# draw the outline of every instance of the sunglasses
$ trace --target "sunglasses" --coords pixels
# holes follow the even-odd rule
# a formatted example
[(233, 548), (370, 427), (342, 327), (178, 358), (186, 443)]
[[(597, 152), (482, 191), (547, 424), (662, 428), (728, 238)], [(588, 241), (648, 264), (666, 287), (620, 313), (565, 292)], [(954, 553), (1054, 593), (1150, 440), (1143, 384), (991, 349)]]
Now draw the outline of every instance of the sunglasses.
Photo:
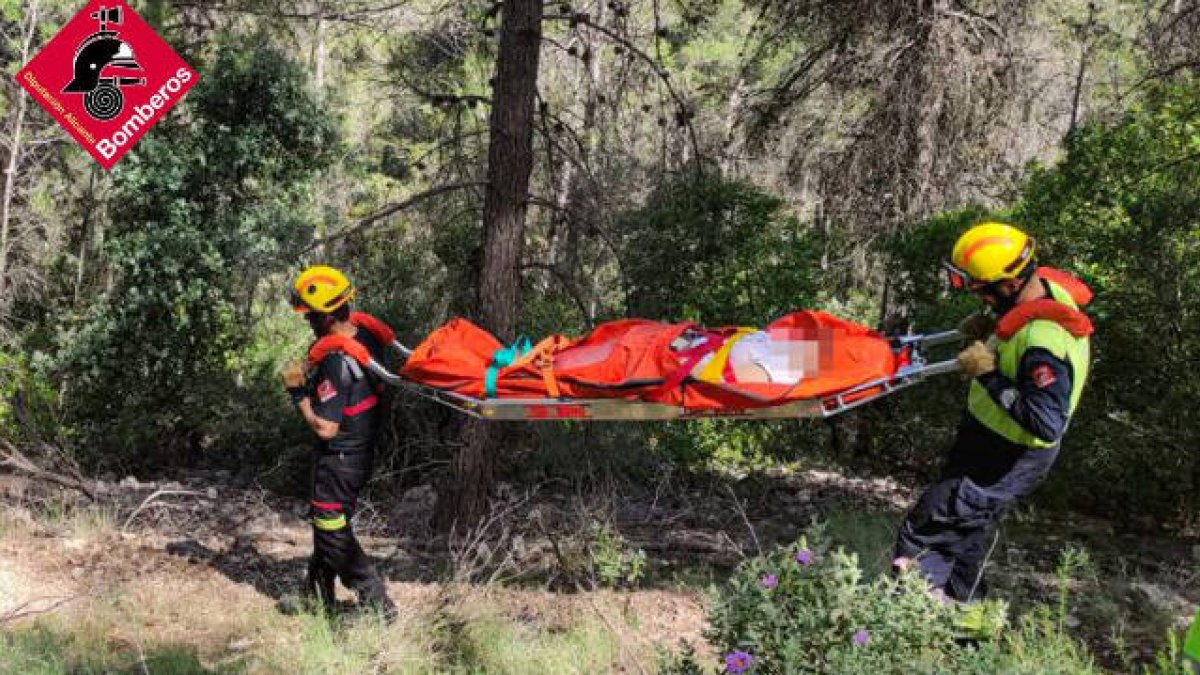
[(968, 290), (978, 283), (971, 278), (970, 274), (948, 261), (943, 261), (942, 265), (950, 288), (956, 291)]
[(991, 282), (974, 280), (967, 272), (947, 261), (943, 261), (943, 266), (950, 288), (955, 291), (966, 291), (977, 294), (996, 294), (997, 288), (1005, 279)]

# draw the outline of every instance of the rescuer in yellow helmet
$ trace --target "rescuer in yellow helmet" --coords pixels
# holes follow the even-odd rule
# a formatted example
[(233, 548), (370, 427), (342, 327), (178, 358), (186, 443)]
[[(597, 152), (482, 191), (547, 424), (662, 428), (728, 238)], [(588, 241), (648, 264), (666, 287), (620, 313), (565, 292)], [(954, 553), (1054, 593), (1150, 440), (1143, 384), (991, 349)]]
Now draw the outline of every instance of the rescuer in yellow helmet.
[(940, 479), (926, 490), (900, 527), (896, 548), (897, 567), (904, 567), (915, 560), (934, 588), (942, 589), (949, 598), (965, 603), (984, 597), (983, 566), (1001, 517), (1045, 480), (1057, 456), (1060, 442), (1080, 397), (1089, 370), (1091, 322), (1079, 308), (1091, 300), (1091, 290), (1068, 273), (1036, 265), (1035, 239), (1009, 224), (987, 222), (975, 225), (960, 236), (944, 264), (951, 288), (971, 293), (982, 301), (991, 315), (964, 321), (963, 329), (973, 341), (958, 357), (963, 373), (971, 378), (967, 408)]
[[(370, 477), (373, 462), (376, 433), (380, 423), (379, 382), (342, 351), (330, 351), (306, 373), (302, 364), (294, 364), (284, 371), (284, 382), (296, 406), (317, 437), (310, 501), (314, 546), (302, 595), (321, 604), (327, 612), (336, 608), (334, 590), (336, 578), (357, 593), (360, 605), (377, 610), (390, 621), (397, 613), (381, 579), (353, 533), (351, 520), (359, 493)], [(303, 313), (319, 341), (330, 336), (344, 336), (365, 346), (373, 358), (383, 363), (383, 346), (375, 336), (351, 322), (350, 302), (356, 291), (347, 276), (330, 266), (312, 266), (303, 271), (292, 283), (291, 304), (296, 311)], [(289, 597), (281, 601), (281, 608), (289, 612), (297, 610), (297, 599)]]

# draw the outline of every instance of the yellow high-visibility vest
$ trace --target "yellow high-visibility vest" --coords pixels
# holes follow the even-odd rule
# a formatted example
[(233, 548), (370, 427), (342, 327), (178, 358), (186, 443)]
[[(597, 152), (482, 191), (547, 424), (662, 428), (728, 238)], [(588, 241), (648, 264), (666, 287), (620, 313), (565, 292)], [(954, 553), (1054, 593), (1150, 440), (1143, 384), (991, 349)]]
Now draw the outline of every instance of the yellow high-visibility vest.
[[(1042, 348), (1061, 360), (1070, 364), (1072, 371), (1072, 387), (1068, 414), (1072, 414), (1078, 405), (1089, 370), (1090, 360), (1090, 338), (1076, 337), (1059, 323), (1045, 319), (1034, 319), (1005, 341), (993, 336), (988, 342), (997, 352), (997, 370), (1015, 383), (1020, 362), (1026, 351), (1032, 348)], [(1056, 444), (1041, 439), (1024, 429), (991, 396), (983, 385), (973, 379), (968, 398), (968, 411), (983, 425), (1009, 441), (1034, 448), (1047, 448)], [(1069, 293), (1055, 282), (1045, 281), (1054, 299), (1074, 309), (1079, 308)]]

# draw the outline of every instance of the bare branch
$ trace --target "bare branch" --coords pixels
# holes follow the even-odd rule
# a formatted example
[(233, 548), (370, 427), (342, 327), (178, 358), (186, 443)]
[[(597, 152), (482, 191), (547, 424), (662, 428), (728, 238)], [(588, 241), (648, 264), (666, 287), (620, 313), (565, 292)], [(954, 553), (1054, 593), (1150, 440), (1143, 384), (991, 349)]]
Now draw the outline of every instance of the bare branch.
[(26, 602), (0, 615), (0, 625), (28, 617), (47, 613), (55, 610), (64, 605), (82, 598), (87, 597), (92, 594), (84, 594), (59, 599), (51, 605), (42, 608), (30, 609), (33, 604), (40, 600), (49, 600), (52, 598), (40, 598)]
[(763, 551), (756, 533), (756, 530), (750, 522), (744, 509), (743, 505), (730, 485), (726, 482), (725, 487), (731, 497), (738, 513), (742, 519), (748, 530), (754, 543), (759, 556), (763, 555)]
[(159, 489), (148, 496), (130, 515), (125, 521), (120, 529), (123, 534), (136, 516), (156, 499), (162, 496), (178, 495), (185, 496), (196, 496), (205, 497), (206, 493), (188, 490), (169, 490)]
[(419, 193), (402, 201), (388, 206), (372, 214), (362, 218), (353, 225), (333, 234), (316, 240), (300, 251), (298, 255), (306, 253), (318, 247), (364, 230), (373, 224), (392, 215), (429, 199), (449, 192), (477, 187), (485, 187), (488, 183), (481, 181), (467, 182), (438, 186)]
[(592, 22), (587, 15), (577, 13), (566, 15), (547, 15), (544, 20), (567, 21), (574, 25), (585, 25), (602, 34), (621, 45), (631, 53), (651, 66), (652, 71), (658, 79), (662, 81), (678, 108), (681, 116), (681, 122), (687, 130), (689, 139), (696, 157), (695, 165), (698, 171), (702, 169), (701, 153), (695, 129), (688, 116), (689, 108), (687, 103), (676, 89), (667, 71), (660, 63), (640, 49), (627, 39), (608, 28)]

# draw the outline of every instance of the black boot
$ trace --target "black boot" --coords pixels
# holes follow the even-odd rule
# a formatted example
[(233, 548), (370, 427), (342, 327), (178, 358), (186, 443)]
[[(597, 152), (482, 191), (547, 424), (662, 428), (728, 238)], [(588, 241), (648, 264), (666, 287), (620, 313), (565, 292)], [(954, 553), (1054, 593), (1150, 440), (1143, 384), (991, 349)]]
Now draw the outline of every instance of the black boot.
[(373, 575), (363, 582), (356, 590), (360, 610), (372, 611), (377, 613), (389, 624), (393, 623), (398, 615), (397, 607), (387, 594), (386, 587), (381, 578), (377, 575)]
[(313, 560), (310, 560), (308, 571), (298, 593), (289, 593), (280, 598), (276, 608), (283, 614), (291, 616), (306, 612), (319, 612), (329, 616), (335, 616), (336, 610), (335, 576)]

